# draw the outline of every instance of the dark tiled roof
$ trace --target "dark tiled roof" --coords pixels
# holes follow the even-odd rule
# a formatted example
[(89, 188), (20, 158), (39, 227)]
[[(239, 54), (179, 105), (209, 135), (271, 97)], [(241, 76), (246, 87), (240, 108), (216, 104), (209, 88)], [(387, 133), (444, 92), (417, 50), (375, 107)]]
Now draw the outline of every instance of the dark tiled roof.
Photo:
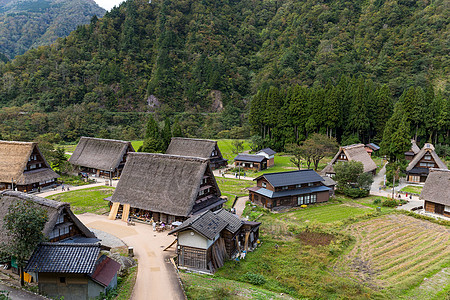
[(228, 224), (226, 228), (228, 231), (234, 234), (235, 233), (240, 229), (243, 224), (243, 221), (237, 216), (223, 209), (220, 210), (215, 212), (215, 214), (224, 220)]
[(315, 182), (320, 182), (324, 180), (318, 173), (311, 169), (302, 170), (286, 172), (270, 173), (264, 174), (257, 178), (256, 180), (262, 177), (269, 181), (270, 184), (275, 187), (279, 187), (284, 186), (301, 184)]
[(255, 191), (255, 193), (271, 198), (275, 198), (291, 196), (307, 194), (318, 192), (322, 192), (331, 190), (329, 188), (325, 186), (319, 186), (317, 187), (313, 187), (297, 189), (287, 190), (274, 192), (270, 190), (263, 188), (258, 189), (260, 190)]
[(119, 270), (121, 266), (119, 263), (111, 259), (105, 255), (102, 255), (98, 260), (94, 271), (91, 277), (94, 281), (98, 282), (106, 287), (110, 284), (111, 280), (112, 280)]
[(238, 154), (234, 159), (235, 161), (239, 161), (256, 162), (261, 162), (267, 159), (265, 156), (261, 155), (243, 154)]
[(205, 212), (191, 217), (185, 221), (178, 227), (170, 232), (169, 234), (171, 234), (189, 229), (191, 229), (197, 232), (207, 238), (211, 240), (226, 227), (227, 227), (228, 223), (224, 220), (210, 211)]
[(270, 148), (266, 148), (259, 150), (256, 154), (263, 152), (270, 156), (276, 154), (276, 152)]
[(408, 174), (423, 174), (425, 175), (429, 173), (429, 169), (427, 168), (423, 168), (415, 167), (417, 168), (413, 168), (410, 170), (405, 172)]
[(327, 176), (321, 176), (324, 180), (323, 184), (328, 187), (331, 186), (335, 186), (336, 184), (336, 183), (331, 177)]
[(87, 274), (91, 274), (94, 270), (100, 251), (100, 244), (94, 244), (42, 243), (36, 249), (30, 259), (25, 269), (26, 272), (68, 273)]

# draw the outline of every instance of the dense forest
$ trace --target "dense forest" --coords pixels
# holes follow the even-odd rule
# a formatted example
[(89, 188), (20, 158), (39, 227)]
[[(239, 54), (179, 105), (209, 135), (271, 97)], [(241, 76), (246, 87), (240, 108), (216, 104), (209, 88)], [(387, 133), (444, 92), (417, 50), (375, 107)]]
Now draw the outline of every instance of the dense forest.
[(88, 24), (94, 14), (101, 18), (104, 14), (105, 10), (101, 8), (92, 0), (0, 0), (0, 52), (11, 59), (18, 55), (25, 53), (29, 49), (44, 45), (49, 45), (54, 42), (60, 37), (64, 37), (70, 34), (79, 24)]
[[(258, 133), (269, 142), (278, 140), (274, 148), (283, 148), (283, 143), (303, 140), (311, 132), (321, 132), (338, 137), (338, 141), (381, 141), (384, 129), (378, 119), (389, 120), (396, 104), (409, 87), (426, 95), (438, 96), (448, 108), (450, 90), (449, 77), (449, 6), (443, 1), (386, 0), (364, 1), (306, 1), (202, 0), (158, 1), (128, 0), (99, 19), (94, 17), (89, 25), (80, 26), (67, 37), (50, 46), (33, 49), (6, 64), (0, 63), (0, 108), (0, 134), (3, 138), (27, 140), (45, 132), (58, 133), (64, 141), (75, 141), (81, 134), (128, 139), (143, 138), (148, 112), (155, 112), (161, 127), (167, 118), (180, 125), (185, 136), (212, 137), (246, 137)], [(269, 94), (277, 94), (276, 101), (264, 108), (281, 119), (277, 123), (265, 124), (251, 103), (268, 100)], [(426, 126), (417, 129), (421, 139), (448, 139), (448, 130), (438, 129), (432, 134)], [(295, 130), (287, 132), (285, 120), (290, 113), (292, 121), (305, 112), (309, 118), (305, 125), (295, 124)], [(306, 94), (306, 105), (316, 113), (317, 119), (294, 105), (298, 94)], [(387, 100), (382, 116), (375, 116), (381, 99)], [(337, 108), (330, 118), (328, 101), (334, 101)]]

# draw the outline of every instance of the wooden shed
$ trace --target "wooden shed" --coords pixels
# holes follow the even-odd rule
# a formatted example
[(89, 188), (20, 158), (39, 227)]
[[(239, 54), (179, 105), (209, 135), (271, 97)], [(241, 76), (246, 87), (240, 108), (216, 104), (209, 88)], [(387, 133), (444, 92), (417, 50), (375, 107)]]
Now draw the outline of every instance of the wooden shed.
[(37, 143), (28, 142), (0, 141), (0, 190), (11, 189), (16, 189), (23, 192), (30, 192), (37, 191), (45, 187), (55, 185), (57, 180), (60, 176), (53, 171), (40, 151)]
[(239, 154), (234, 158), (235, 166), (236, 167), (240, 167), (244, 170), (250, 170), (259, 171), (267, 169), (268, 165), (268, 159), (263, 155), (243, 154)]
[(256, 152), (256, 155), (262, 155), (266, 157), (267, 159), (267, 166), (268, 168), (273, 166), (274, 164), (275, 166), (274, 157), (276, 153), (276, 152), (270, 148), (265, 148)]

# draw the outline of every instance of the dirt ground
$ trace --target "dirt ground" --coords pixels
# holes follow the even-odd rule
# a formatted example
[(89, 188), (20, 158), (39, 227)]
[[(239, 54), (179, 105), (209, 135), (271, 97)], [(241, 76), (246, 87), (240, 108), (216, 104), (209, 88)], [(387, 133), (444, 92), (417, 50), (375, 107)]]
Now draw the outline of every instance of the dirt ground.
[(179, 281), (175, 270), (169, 258), (175, 256), (175, 245), (165, 252), (163, 249), (174, 241), (175, 236), (168, 236), (167, 232), (158, 233), (153, 231), (152, 226), (138, 223), (134, 226), (127, 226), (127, 223), (120, 220), (108, 220), (106, 216), (102, 216), (89, 213), (78, 215), (78, 218), (88, 227), (104, 231), (122, 239), (128, 246), (133, 247), (134, 252), (139, 264), (136, 282), (131, 299), (137, 300), (146, 299), (163, 299), (178, 300), (185, 299), (184, 293)]

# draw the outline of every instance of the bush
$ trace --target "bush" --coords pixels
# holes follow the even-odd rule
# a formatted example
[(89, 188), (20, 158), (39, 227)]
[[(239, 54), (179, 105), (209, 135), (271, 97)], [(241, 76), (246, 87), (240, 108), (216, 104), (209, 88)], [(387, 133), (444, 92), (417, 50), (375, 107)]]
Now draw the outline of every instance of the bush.
[(366, 197), (369, 195), (369, 191), (364, 189), (354, 188), (347, 188), (343, 189), (344, 196), (345, 195), (352, 198), (359, 198)]
[(398, 206), (399, 203), (394, 199), (387, 199), (383, 201), (382, 204), (383, 207), (394, 207)]
[(374, 200), (373, 203), (374, 205), (378, 205), (382, 203), (380, 202), (382, 202), (380, 198), (378, 198)]
[(267, 282), (263, 275), (251, 273), (252, 272), (248, 272), (244, 274), (244, 280), (254, 285), (262, 285)]

